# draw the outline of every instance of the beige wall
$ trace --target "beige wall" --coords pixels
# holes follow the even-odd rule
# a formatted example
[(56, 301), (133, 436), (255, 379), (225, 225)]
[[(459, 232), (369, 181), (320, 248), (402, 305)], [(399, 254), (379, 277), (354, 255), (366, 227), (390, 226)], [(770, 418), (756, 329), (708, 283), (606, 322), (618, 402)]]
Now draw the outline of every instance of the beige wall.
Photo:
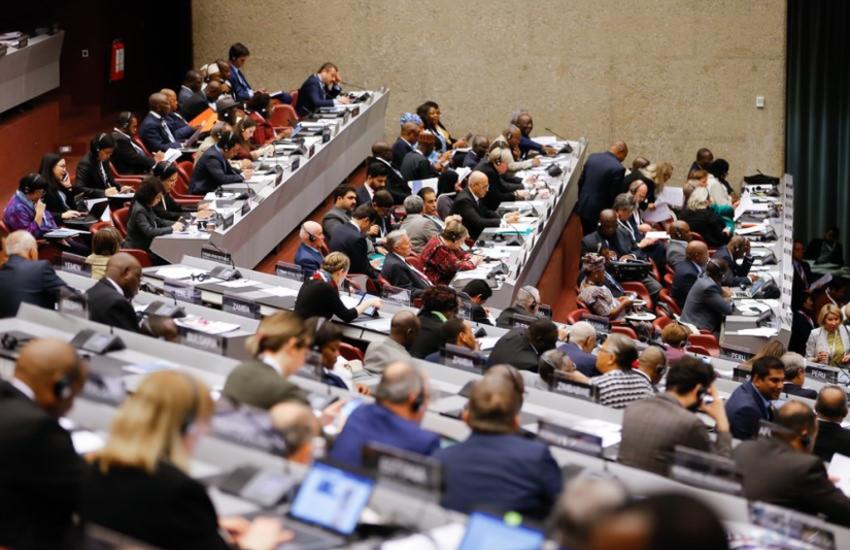
[[(254, 87), (297, 89), (307, 75), (326, 59), (338, 63), (343, 79), (370, 87), (389, 86), (392, 94), (387, 116), (387, 137), (395, 139), (398, 115), (431, 98), (441, 105), (444, 123), (456, 135), (471, 131), (493, 135), (503, 128), (512, 110), (520, 106), (532, 110), (539, 133), (546, 125), (572, 138), (587, 136), (593, 150), (605, 149), (612, 139), (626, 139), (632, 156), (641, 152), (654, 161), (670, 160), (675, 166), (674, 182), (681, 180), (700, 145), (731, 161), (733, 183), (757, 168), (778, 175), (783, 168), (786, 2), (782, 0), (650, 0), (633, 1), (593, 0), (518, 2), (514, 0), (462, 1), (452, 0), (311, 0), (303, 1), (193, 0), (194, 49), (196, 65), (225, 56), (230, 42), (243, 41), (253, 52), (246, 70)], [(766, 108), (755, 109), (756, 95), (765, 95)]]

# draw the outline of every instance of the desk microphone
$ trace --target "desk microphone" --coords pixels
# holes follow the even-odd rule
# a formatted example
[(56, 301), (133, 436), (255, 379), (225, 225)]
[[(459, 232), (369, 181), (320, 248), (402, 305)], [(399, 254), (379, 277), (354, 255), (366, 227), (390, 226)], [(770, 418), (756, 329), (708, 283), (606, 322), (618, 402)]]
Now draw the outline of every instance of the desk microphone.
[(238, 269), (233, 260), (231, 254), (214, 243), (211, 238), (208, 240), (208, 244), (214, 248), (217, 251), (223, 254), (225, 258), (227, 258), (229, 264), (234, 271), (240, 275), (234, 278), (240, 278), (241, 274)]
[(359, 85), (345, 81), (340, 80), (340, 83), (348, 87), (357, 89), (363, 91), (369, 91), (368, 89)]
[[(547, 127), (544, 127), (545, 130), (551, 133), (556, 137), (561, 140), (566, 142), (569, 141), (568, 139), (555, 132), (555, 131)], [(558, 151), (559, 153), (563, 152), (569, 154), (573, 152), (573, 149), (568, 142)]]

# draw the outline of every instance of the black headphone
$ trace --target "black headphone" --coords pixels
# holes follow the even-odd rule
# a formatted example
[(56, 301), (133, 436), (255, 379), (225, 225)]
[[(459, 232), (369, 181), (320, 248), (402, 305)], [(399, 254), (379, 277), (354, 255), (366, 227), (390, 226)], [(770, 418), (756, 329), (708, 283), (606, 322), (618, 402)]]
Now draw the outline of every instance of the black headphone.
[(124, 111), (119, 114), (118, 118), (117, 123), (118, 128), (127, 131), (129, 128), (129, 124), (133, 117), (133, 113), (129, 111)]
[(418, 413), (423, 406), (425, 401), (425, 396), (424, 381), (422, 381), (420, 376), (421, 387), (419, 392), (414, 400), (411, 404), (411, 409), (413, 413)]
[(189, 384), (192, 391), (192, 404), (183, 419), (180, 426), (180, 434), (185, 435), (191, 426), (196, 421), (200, 400), (197, 386), (194, 379), (189, 375), (185, 373), (181, 373)]
[(309, 231), (308, 231), (304, 225), (302, 225), (302, 228), (307, 235), (310, 242), (315, 242), (317, 239), (317, 237)]
[(26, 182), (20, 189), (24, 194), (28, 194), (33, 192), (38, 188), (46, 188), (47, 185), (43, 177), (40, 174), (34, 173), (24, 178)]
[(107, 137), (107, 133), (99, 133), (95, 138), (92, 147), (95, 153), (99, 152), (104, 148), (101, 141)]
[(211, 274), (209, 273), (200, 273), (198, 274), (191, 274), (190, 277), (192, 281), (204, 282), (206, 280), (212, 278)]
[(73, 387), (72, 389), (73, 380), (71, 376), (66, 374), (54, 383), (53, 392), (55, 397), (60, 400), (65, 401), (71, 398), (73, 394)]
[(17, 337), (12, 334), (8, 333), (4, 333), (0, 339), (0, 345), (4, 349), (8, 351), (14, 351), (21, 343)]

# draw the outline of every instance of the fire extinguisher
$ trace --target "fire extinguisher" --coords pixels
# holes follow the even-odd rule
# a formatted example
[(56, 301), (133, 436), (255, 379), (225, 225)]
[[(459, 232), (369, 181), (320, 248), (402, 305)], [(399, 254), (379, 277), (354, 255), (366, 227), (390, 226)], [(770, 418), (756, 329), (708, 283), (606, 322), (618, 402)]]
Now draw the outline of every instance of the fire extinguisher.
[(120, 80), (124, 78), (125, 66), (125, 47), (123, 43), (120, 39), (116, 39), (112, 42), (110, 62), (110, 81), (112, 82)]

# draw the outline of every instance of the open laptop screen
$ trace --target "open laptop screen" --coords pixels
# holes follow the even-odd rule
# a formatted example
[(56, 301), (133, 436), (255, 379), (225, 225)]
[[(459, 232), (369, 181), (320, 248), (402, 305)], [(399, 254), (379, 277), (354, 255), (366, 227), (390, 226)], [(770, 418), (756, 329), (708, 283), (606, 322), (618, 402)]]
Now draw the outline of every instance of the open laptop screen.
[(300, 521), (316, 525), (342, 535), (351, 535), (357, 525), (363, 510), (370, 499), (375, 481), (369, 477), (339, 468), (325, 462), (317, 461), (312, 466), (305, 477), (296, 495), (289, 513), (294, 518)]
[(505, 550), (533, 550), (541, 547), (545, 539), (543, 532), (522, 523), (520, 515), (509, 512), (502, 517), (480, 512), (474, 512), (470, 516), (466, 531), (459, 550), (470, 550), (483, 548)]

